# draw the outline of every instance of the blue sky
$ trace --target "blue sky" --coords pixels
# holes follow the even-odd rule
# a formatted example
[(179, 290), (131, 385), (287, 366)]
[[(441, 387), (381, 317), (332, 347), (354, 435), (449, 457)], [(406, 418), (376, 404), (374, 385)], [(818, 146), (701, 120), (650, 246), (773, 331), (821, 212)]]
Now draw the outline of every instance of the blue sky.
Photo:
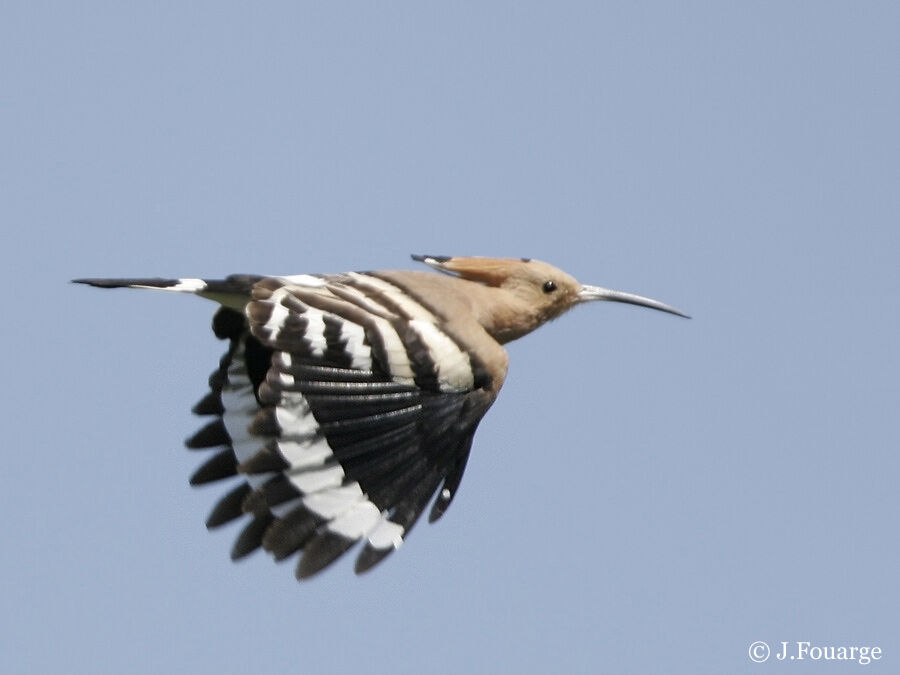
[[(900, 652), (898, 511), (900, 217), (900, 8), (893, 2), (621, 3), (107, 3), (8, 2), (0, 19), (0, 197), (6, 294), (3, 504), (8, 534), (1, 551), (0, 670), (5, 673), (458, 672), (809, 672), (817, 663), (750, 663), (747, 646), (757, 640), (882, 647), (881, 669), (895, 669)], [(235, 530), (207, 534), (202, 522), (220, 490), (186, 485), (199, 458), (180, 444), (200, 423), (189, 414), (223, 348), (208, 329), (213, 306), (196, 299), (138, 292), (100, 292), (66, 283), (79, 276), (220, 276), (235, 272), (290, 273), (409, 267), (409, 253), (531, 256), (555, 263), (582, 281), (650, 295), (692, 313), (693, 322), (618, 304), (582, 307), (510, 347), (511, 369), (503, 393), (480, 427), (460, 493), (438, 525), (419, 524), (399, 553), (358, 579), (347, 560), (303, 585), (261, 553), (238, 565), (227, 560)]]

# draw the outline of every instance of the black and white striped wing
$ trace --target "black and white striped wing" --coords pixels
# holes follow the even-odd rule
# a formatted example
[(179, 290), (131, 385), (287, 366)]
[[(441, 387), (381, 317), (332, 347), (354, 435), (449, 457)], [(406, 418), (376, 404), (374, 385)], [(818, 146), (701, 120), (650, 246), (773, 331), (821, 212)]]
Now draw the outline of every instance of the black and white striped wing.
[(367, 570), (396, 548), (438, 491), (429, 519), (436, 520), (447, 508), (459, 485), (477, 424), (493, 400), (487, 375), (475, 357), (442, 332), (431, 312), (390, 283), (371, 275), (354, 274), (331, 277), (264, 278), (255, 284), (244, 314), (222, 307), (213, 323), (216, 334), (230, 340), (230, 347), (210, 382), (212, 391), (194, 410), (218, 418), (187, 441), (188, 447), (224, 447), (196, 472), (191, 482), (202, 483), (240, 473), (245, 480), (217, 503), (207, 522), (211, 528), (248, 513), (251, 518), (233, 546), (232, 557), (239, 558), (262, 546), (280, 560), (302, 550), (296, 576), (304, 578), (324, 568), (361, 539), (366, 541), (356, 563), (356, 572)]

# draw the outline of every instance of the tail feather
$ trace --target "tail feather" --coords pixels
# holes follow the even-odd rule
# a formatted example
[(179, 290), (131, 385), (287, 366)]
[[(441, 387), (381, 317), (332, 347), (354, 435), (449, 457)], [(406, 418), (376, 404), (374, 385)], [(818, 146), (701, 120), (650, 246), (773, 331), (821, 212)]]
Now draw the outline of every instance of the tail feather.
[(181, 292), (199, 292), (205, 290), (210, 282), (200, 279), (174, 279), (152, 278), (86, 278), (73, 280), (73, 283), (84, 284), (101, 288), (145, 288)]
[(72, 282), (100, 288), (135, 288), (161, 290), (173, 292), (193, 293), (214, 299), (227, 304), (231, 304), (223, 301), (223, 297), (234, 296), (245, 298), (249, 297), (253, 284), (263, 277), (257, 275), (232, 275), (223, 280), (207, 280), (196, 278), (181, 278), (175, 279), (153, 278), (86, 278), (76, 279)]

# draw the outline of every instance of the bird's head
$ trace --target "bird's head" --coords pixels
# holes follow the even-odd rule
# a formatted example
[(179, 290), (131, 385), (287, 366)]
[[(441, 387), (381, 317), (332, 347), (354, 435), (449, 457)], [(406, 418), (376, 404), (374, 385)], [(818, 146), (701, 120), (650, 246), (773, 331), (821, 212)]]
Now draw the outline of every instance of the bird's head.
[[(639, 305), (689, 318), (686, 314), (668, 305), (639, 295), (583, 284), (561, 270), (547, 263), (532, 259), (473, 257), (427, 256), (413, 255), (413, 259), (424, 263), (433, 268), (489, 287), (503, 290), (510, 303), (493, 307), (490, 311), (501, 314), (495, 319), (481, 321), (498, 340), (504, 342), (520, 337), (578, 304), (601, 300)], [(497, 324), (493, 331), (490, 323)]]

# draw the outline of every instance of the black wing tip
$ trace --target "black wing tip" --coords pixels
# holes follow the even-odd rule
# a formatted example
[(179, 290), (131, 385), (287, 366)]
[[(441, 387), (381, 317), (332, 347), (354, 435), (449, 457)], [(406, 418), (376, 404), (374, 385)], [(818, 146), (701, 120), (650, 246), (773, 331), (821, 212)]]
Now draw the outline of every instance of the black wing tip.
[(298, 563), (295, 574), (298, 580), (304, 580), (324, 570), (340, 557), (357, 542), (357, 540), (344, 537), (333, 532), (321, 531), (303, 546), (303, 553)]
[(224, 410), (221, 399), (221, 395), (219, 391), (210, 391), (196, 404), (192, 407), (192, 412), (199, 416), (208, 416), (212, 415), (219, 416), (223, 414)]
[(429, 524), (434, 523), (441, 518), (449, 506), (449, 499), (442, 501), (440, 500), (435, 502), (429, 514), (428, 519)]
[(267, 513), (254, 517), (244, 528), (239, 535), (232, 548), (230, 556), (233, 561), (241, 560), (262, 547), (263, 540), (265, 532), (274, 519), (273, 514)]
[(209, 515), (206, 521), (206, 527), (209, 529), (214, 529), (239, 518), (245, 514), (242, 508), (243, 501), (252, 490), (248, 483), (243, 482), (222, 497), (216, 504)]
[(377, 548), (373, 547), (369, 544), (367, 544), (356, 559), (354, 570), (355, 574), (361, 575), (369, 571), (397, 549), (393, 546), (386, 548)]
[(227, 448), (214, 455), (198, 468), (191, 477), (189, 482), (193, 486), (198, 486), (232, 477), (237, 474), (237, 464), (235, 455), (231, 448)]
[[(440, 519), (449, 507), (456, 493), (443, 486), (433, 503), (428, 516), (428, 522), (433, 523)], [(446, 486), (446, 478), (444, 484)]]
[(207, 424), (184, 442), (185, 446), (189, 449), (203, 449), (230, 445), (231, 441), (221, 416), (215, 420)]

